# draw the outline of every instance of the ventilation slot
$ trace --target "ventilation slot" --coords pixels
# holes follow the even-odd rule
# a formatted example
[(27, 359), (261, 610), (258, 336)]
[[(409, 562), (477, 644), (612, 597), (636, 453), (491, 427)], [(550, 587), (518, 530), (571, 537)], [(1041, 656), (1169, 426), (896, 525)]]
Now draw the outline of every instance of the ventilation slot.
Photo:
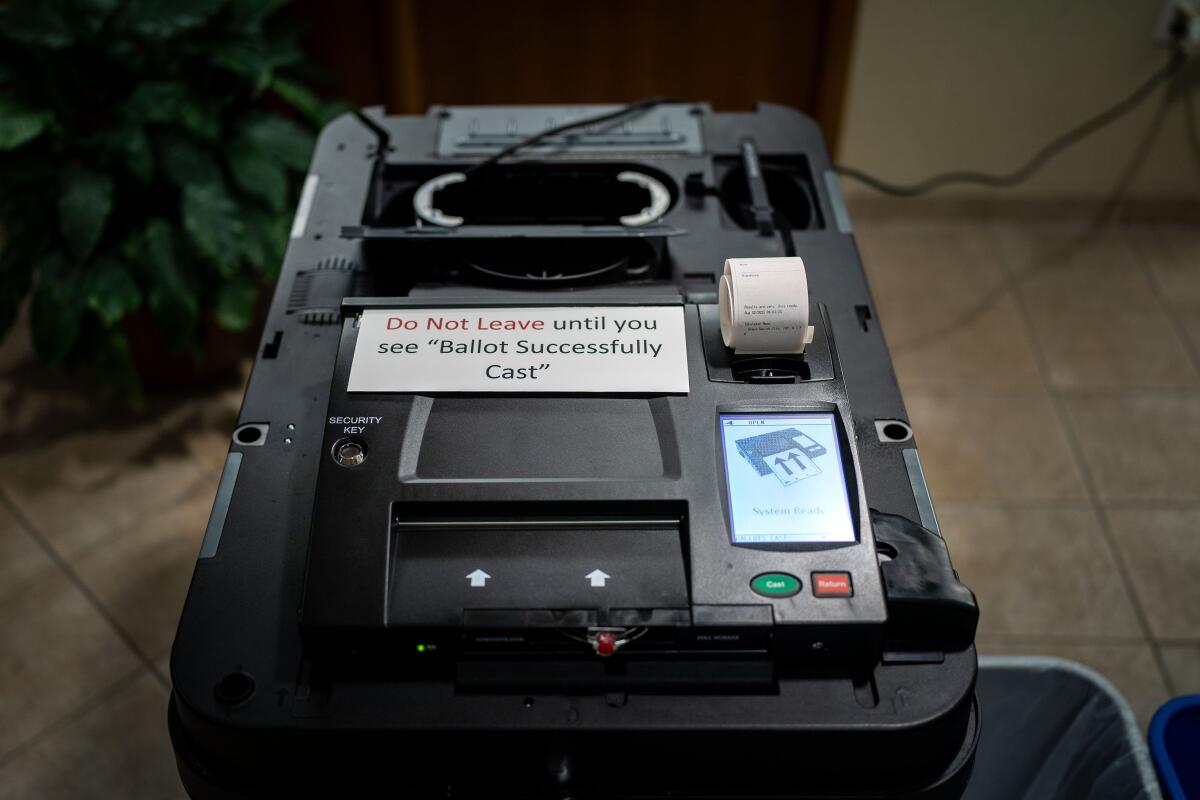
[(330, 270), (348, 272), (354, 272), (359, 270), (359, 266), (357, 262), (352, 259), (345, 257), (328, 257), (322, 259), (315, 264), (314, 270)]
[(306, 325), (314, 325), (319, 326), (340, 324), (341, 318), (340, 312), (332, 309), (305, 309), (297, 312), (296, 316), (300, 323)]
[(287, 311), (291, 313), (303, 308), (307, 305), (312, 280), (311, 273), (307, 272), (300, 272), (295, 277), (289, 297)]

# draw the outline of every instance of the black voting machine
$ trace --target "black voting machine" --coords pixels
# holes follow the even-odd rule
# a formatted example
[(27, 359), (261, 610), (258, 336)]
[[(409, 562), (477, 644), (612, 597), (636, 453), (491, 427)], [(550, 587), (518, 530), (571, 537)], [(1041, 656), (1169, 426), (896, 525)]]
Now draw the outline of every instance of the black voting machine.
[[(782, 106), (762, 105), (753, 113), (716, 113), (703, 105), (657, 102), (634, 107), (434, 107), (425, 116), (344, 115), (321, 132), (173, 649), (170, 727), (183, 782), (194, 798), (299, 795), (453, 797), (956, 797), (968, 778), (978, 732), (974, 597), (953, 571), (927, 492), (916, 447), (823, 140), (812, 119)], [(807, 275), (812, 340), (802, 353), (742, 353), (724, 346), (717, 297), (723, 262), (728, 258), (802, 258)], [(652, 333), (613, 332), (632, 320), (657, 322)]]

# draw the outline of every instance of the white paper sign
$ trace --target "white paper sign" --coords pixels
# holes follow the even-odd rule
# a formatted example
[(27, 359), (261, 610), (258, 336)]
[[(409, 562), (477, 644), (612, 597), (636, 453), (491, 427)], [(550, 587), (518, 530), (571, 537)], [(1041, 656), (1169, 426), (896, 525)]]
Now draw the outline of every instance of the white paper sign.
[(687, 393), (689, 388), (683, 308), (679, 306), (599, 306), (595, 307), (429, 308), (366, 310), (362, 315), (348, 386), (349, 392), (484, 392)]

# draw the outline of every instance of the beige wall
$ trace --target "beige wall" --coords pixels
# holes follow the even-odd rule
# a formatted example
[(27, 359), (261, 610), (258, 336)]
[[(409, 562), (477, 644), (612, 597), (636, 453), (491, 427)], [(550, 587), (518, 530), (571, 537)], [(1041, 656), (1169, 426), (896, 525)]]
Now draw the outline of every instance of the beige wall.
[[(1127, 95), (1167, 60), (1168, 52), (1151, 37), (1162, 4), (1157, 0), (861, 0), (838, 160), (892, 181), (914, 181), (948, 169), (1007, 171), (1016, 168), (1052, 137)], [(1132, 114), (1059, 156), (1029, 183), (1007, 192), (1027, 197), (1106, 195), (1151, 121), (1159, 94)], [(1151, 198), (1200, 196), (1200, 167), (1187, 142), (1183, 103), (1175, 103), (1131, 193)], [(1193, 95), (1200, 86), (1192, 64), (1186, 72)], [(848, 179), (842, 183), (849, 194), (867, 190)], [(954, 188), (943, 193), (987, 193), (987, 190)]]

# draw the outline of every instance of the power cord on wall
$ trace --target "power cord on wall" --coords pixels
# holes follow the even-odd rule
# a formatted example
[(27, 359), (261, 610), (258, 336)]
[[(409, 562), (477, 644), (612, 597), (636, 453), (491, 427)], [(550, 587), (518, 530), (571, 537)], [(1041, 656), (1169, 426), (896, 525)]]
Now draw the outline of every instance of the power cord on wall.
[(1063, 133), (1047, 144), (1020, 168), (1005, 174), (994, 174), (972, 171), (952, 171), (934, 176), (914, 184), (897, 184), (880, 179), (853, 167), (835, 164), (834, 170), (842, 176), (856, 180), (874, 189), (887, 194), (904, 197), (918, 196), (949, 185), (963, 184), (984, 186), (999, 189), (1018, 185), (1028, 180), (1057, 155), (1090, 135), (1114, 122), (1137, 108), (1162, 85), (1178, 74), (1188, 58), (1181, 48), (1175, 48), (1165, 65), (1154, 73), (1132, 93), (1121, 101)]
[(1187, 135), (1198, 170), (1200, 170), (1200, 134), (1198, 134), (1198, 127), (1195, 103), (1192, 93), (1189, 92), (1184, 94), (1183, 100), (1185, 107), (1185, 123)]

